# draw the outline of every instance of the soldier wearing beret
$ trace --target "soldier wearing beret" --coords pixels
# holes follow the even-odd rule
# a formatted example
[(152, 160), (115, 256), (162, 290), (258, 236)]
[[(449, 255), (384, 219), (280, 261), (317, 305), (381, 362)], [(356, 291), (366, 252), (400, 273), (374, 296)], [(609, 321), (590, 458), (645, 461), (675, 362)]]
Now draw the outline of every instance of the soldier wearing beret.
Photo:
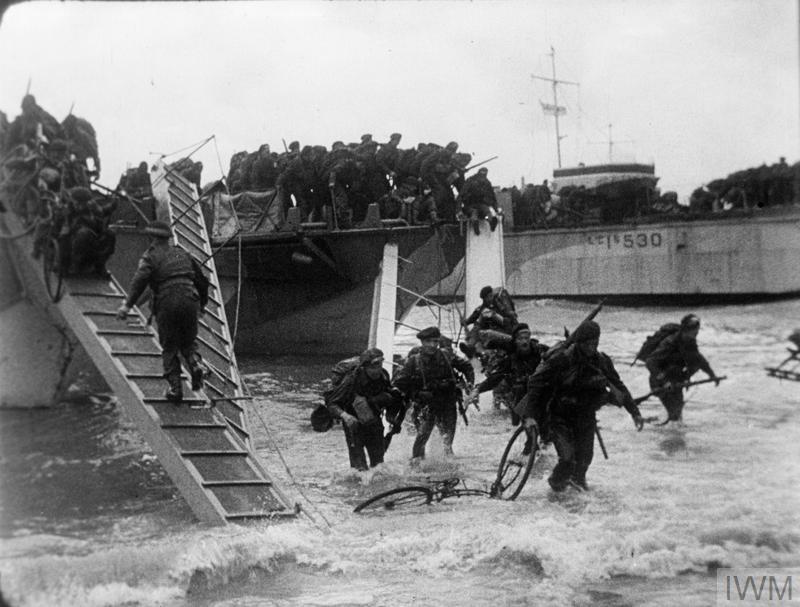
[(457, 402), (460, 390), (457, 373), (461, 373), (469, 386), (474, 382), (474, 370), (469, 362), (455, 355), (452, 350), (441, 348), (441, 333), (437, 327), (432, 326), (420, 331), (417, 336), (421, 343), (420, 347), (412, 350), (396, 376), (393, 383), (405, 396), (414, 402), (414, 421), (417, 428), (417, 433), (412, 452), (412, 461), (419, 461), (425, 457), (425, 447), (434, 427), (438, 427), (444, 444), (445, 455), (451, 455), (457, 420)]
[(198, 318), (207, 302), (209, 284), (199, 264), (182, 248), (169, 244), (173, 234), (170, 225), (156, 220), (143, 231), (152, 237), (152, 244), (140, 258), (138, 268), (131, 282), (126, 300), (120, 307), (117, 314), (118, 318), (124, 319), (148, 286), (153, 292), (152, 310), (157, 323), (159, 341), (162, 348), (162, 359), (164, 376), (169, 386), (165, 396), (168, 401), (180, 403), (183, 397), (182, 387), (180, 353), (190, 373), (192, 391), (201, 390), (203, 382), (203, 371), (197, 349)]
[[(383, 352), (377, 348), (366, 349), (359, 357), (358, 365), (343, 377), (342, 381), (324, 394), (326, 405), (332, 416), (341, 419), (348, 450), (351, 468), (364, 471), (384, 461), (384, 428), (381, 419), (382, 412), (386, 412), (387, 419), (401, 419), (400, 412), (403, 406), (401, 395), (393, 388), (387, 371), (383, 368), (384, 356)], [(369, 456), (369, 467), (366, 463)]]
[(627, 388), (620, 378), (610, 358), (598, 350), (600, 327), (596, 322), (590, 320), (583, 322), (565, 342), (546, 355), (528, 382), (527, 393), (516, 405), (515, 411), (523, 420), (526, 430), (539, 426), (554, 444), (558, 455), (558, 462), (547, 480), (554, 491), (563, 491), (569, 484), (587, 490), (586, 473), (593, 459), (594, 436), (596, 428), (595, 411), (608, 402), (623, 406), (631, 415), (638, 431), (643, 427), (643, 419)]

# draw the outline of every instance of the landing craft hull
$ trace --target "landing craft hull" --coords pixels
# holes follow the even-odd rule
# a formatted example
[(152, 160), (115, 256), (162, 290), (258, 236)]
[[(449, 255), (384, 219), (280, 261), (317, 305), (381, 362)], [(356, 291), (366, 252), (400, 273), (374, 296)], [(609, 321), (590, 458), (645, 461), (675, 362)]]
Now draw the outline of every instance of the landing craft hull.
[[(375, 278), (379, 273), (385, 242), (397, 242), (399, 257), (398, 285), (416, 293), (426, 293), (444, 278), (450, 276), (464, 254), (464, 238), (457, 225), (434, 228), (423, 226), (359, 229), (302, 234), (298, 233), (253, 234), (242, 238), (241, 247), (236, 239), (225, 245), (216, 257), (226, 311), (235, 335), (236, 352), (244, 354), (283, 354), (296, 353), (351, 354), (367, 348)], [(397, 296), (397, 319), (402, 320), (418, 298), (400, 289)]]
[(800, 289), (800, 206), (761, 209), (735, 217), (726, 217), (723, 213), (708, 219), (682, 220), (576, 228), (511, 232), (505, 235), (505, 259), (507, 288), (516, 297), (565, 298), (605, 298), (622, 303), (702, 303), (747, 301), (797, 296)]

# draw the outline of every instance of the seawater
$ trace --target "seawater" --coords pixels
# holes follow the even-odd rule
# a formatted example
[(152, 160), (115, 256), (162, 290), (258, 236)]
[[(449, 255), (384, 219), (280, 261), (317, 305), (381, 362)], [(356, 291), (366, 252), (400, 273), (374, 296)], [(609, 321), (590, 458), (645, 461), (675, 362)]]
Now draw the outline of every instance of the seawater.
[[(351, 513), (356, 504), (379, 491), (432, 478), (459, 476), (469, 487), (488, 488), (512, 427), (506, 411), (493, 409), (490, 395), (483, 395), (480, 411), (470, 409), (468, 427), (459, 421), (452, 459), (445, 459), (435, 431), (422, 470), (408, 467), (413, 436), (407, 427), (394, 438), (384, 464), (364, 474), (350, 471), (340, 427), (323, 434), (312, 432), (308, 419), (333, 360), (308, 357), (241, 360), (241, 368), (254, 395), (249, 427), (257, 450), (283, 491), (306, 513), (286, 523), (213, 528), (198, 523), (134, 428), (121, 418), (111, 395), (100, 394), (43, 410), (0, 410), (0, 589), (11, 606), (169, 606), (506, 605), (714, 605), (717, 567), (797, 567), (800, 563), (800, 384), (767, 377), (763, 367), (778, 364), (786, 355), (786, 336), (800, 324), (800, 301), (752, 305), (701, 308), (700, 346), (718, 374), (729, 377), (718, 388), (707, 384), (690, 391), (682, 425), (648, 426), (638, 434), (624, 410), (606, 406), (597, 417), (611, 459), (604, 460), (598, 447), (588, 477), (590, 492), (553, 495), (544, 481), (556, 458), (551, 450), (545, 451), (521, 496), (512, 503), (480, 497), (452, 499), (411, 512), (389, 512), (366, 516)], [(598, 317), (603, 331), (600, 348), (610, 355), (635, 397), (648, 391), (646, 369), (629, 364), (643, 339), (663, 322), (676, 321), (688, 310), (606, 307)], [(589, 311), (586, 304), (540, 301), (519, 303), (520, 316), (544, 343), (553, 343)], [(439, 322), (437, 309), (415, 308), (407, 324), (419, 328)], [(406, 351), (416, 343), (413, 330), (404, 327), (398, 335), (398, 351)], [(660, 404), (653, 399), (642, 406), (644, 416), (664, 415)], [(456, 329), (453, 317), (445, 317), (442, 327)]]

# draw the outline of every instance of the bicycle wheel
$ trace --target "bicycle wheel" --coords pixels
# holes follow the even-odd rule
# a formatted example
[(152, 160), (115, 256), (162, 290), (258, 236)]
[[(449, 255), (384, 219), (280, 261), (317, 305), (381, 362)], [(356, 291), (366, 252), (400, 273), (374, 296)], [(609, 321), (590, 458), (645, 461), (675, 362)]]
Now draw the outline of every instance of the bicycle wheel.
[(44, 279), (47, 292), (53, 302), (56, 303), (60, 300), (63, 294), (63, 284), (62, 261), (60, 247), (58, 242), (55, 238), (51, 238), (46, 242), (44, 252), (42, 258)]
[(517, 497), (523, 488), (528, 478), (538, 452), (538, 432), (534, 429), (530, 436), (525, 431), (524, 427), (520, 426), (513, 433), (506, 447), (498, 467), (497, 477), (491, 488), (492, 497), (511, 501)]
[(420, 486), (410, 486), (397, 488), (381, 493), (372, 497), (358, 505), (353, 511), (357, 513), (369, 511), (397, 510), (416, 507), (426, 505), (431, 503), (433, 496), (432, 492), (428, 487)]

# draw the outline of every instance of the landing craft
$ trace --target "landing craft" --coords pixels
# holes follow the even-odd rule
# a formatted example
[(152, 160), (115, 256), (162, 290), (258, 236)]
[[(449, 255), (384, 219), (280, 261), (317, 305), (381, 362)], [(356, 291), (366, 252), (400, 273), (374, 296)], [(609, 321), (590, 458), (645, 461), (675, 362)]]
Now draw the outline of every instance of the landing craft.
[(5, 208), (0, 218), (2, 284), (7, 288), (0, 314), (3, 354), (0, 358), (0, 402), (13, 406), (49, 405), (57, 402), (68, 381), (67, 371), (80, 360), (80, 367), (93, 369), (114, 396), (120, 411), (136, 426), (198, 519), (213, 524), (292, 517), (297, 513), (287, 498), (274, 484), (253, 450), (248, 421), (248, 394), (238, 370), (207, 234), (192, 185), (158, 161), (152, 171), (154, 216), (173, 225), (173, 241), (204, 265), (210, 281), (209, 301), (199, 327), (197, 345), (208, 372), (204, 386), (195, 391), (184, 385), (185, 398), (179, 405), (166, 401), (157, 327), (151, 326), (149, 305), (136, 306), (126, 321), (115, 315), (138, 259), (148, 244), (140, 226), (118, 226), (117, 249), (107, 264), (109, 272), (75, 273), (62, 262), (61, 250), (72, 242), (59, 230), (45, 236), (44, 252), (34, 258), (34, 241), (54, 225), (45, 219), (67, 207), (66, 188), (54, 193), (53, 199), (34, 197), (22, 186), (40, 175), (40, 163), (12, 162), (20, 157), (44, 157), (44, 142), (26, 142), (10, 152), (0, 180)]
[(555, 53), (552, 49), (552, 77), (533, 76), (552, 84), (553, 102), (541, 106), (555, 119), (558, 163), (548, 187), (528, 185), (522, 192), (507, 189), (497, 195), (506, 217), (505, 260), (507, 289), (516, 297), (595, 299), (601, 297), (610, 303), (670, 303), (687, 305), (714, 302), (744, 302), (800, 295), (800, 239), (796, 238), (800, 223), (800, 161), (790, 166), (783, 157), (777, 164), (744, 170), (714, 181), (694, 192), (689, 206), (678, 204), (677, 193), (659, 191), (654, 164), (613, 162), (613, 141), (609, 127), (609, 158), (607, 163), (561, 167), (559, 117), (566, 113), (556, 93), (558, 86), (576, 84), (556, 78)]

